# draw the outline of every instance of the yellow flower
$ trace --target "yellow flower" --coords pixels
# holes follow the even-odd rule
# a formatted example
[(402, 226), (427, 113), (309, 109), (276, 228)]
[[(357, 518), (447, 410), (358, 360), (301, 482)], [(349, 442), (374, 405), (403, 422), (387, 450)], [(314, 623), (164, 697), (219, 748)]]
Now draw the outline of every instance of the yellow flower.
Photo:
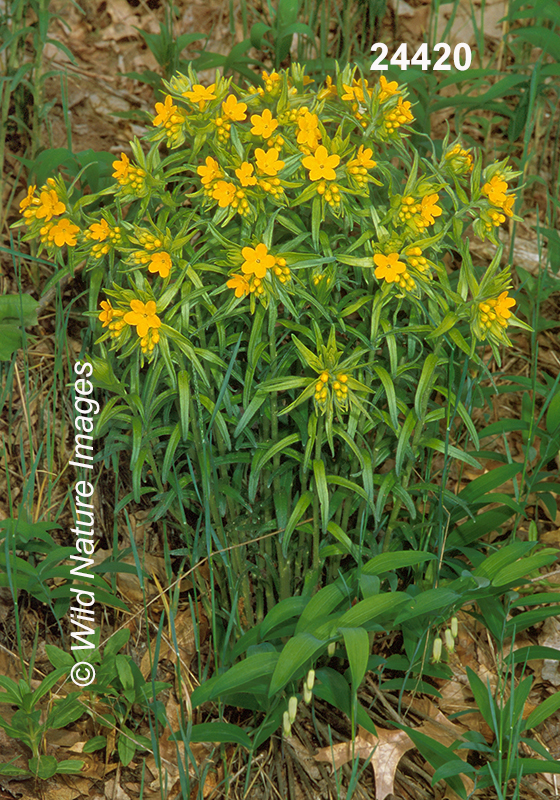
[(60, 219), (50, 230), (48, 236), (49, 240), (53, 240), (57, 247), (61, 247), (65, 245), (72, 246), (76, 246), (76, 236), (80, 231), (79, 227), (67, 219)]
[(124, 181), (128, 178), (129, 170), (130, 166), (130, 162), (125, 153), (121, 153), (121, 159), (113, 162), (112, 165), (115, 171), (112, 175), (112, 177), (116, 178), (119, 182)]
[(312, 150), (317, 145), (321, 135), (318, 129), (318, 116), (307, 111), (305, 111), (298, 119), (298, 127), (297, 140), (298, 144), (307, 144)]
[(390, 97), (396, 94), (400, 93), (397, 81), (388, 82), (384, 76), (380, 76), (379, 85), (379, 93), (378, 97), (380, 104), (386, 100)]
[(235, 170), (235, 173), (240, 182), (243, 187), (254, 185), (257, 183), (256, 177), (253, 176), (254, 168), (250, 163), (246, 162), (242, 162), (239, 168)]
[(216, 179), (222, 176), (222, 172), (218, 163), (213, 157), (207, 157), (205, 161), (206, 165), (199, 166), (197, 169), (197, 173), (201, 176), (201, 181), (203, 185), (207, 185)]
[(242, 266), (242, 272), (249, 275), (253, 274), (260, 280), (265, 277), (267, 269), (274, 267), (276, 260), (271, 254), (268, 254), (268, 249), (264, 243), (260, 243), (254, 248), (246, 247), (242, 249), (242, 255), (245, 260)]
[(153, 253), (150, 258), (148, 269), (150, 273), (159, 273), (160, 277), (167, 278), (172, 268), (172, 263), (170, 255), (164, 251)]
[(265, 109), (261, 115), (251, 115), (251, 122), (253, 126), (251, 129), (251, 134), (267, 139), (271, 136), (278, 126), (278, 121), (272, 118), (272, 115), (269, 109)]
[(88, 238), (93, 239), (97, 241), (103, 241), (111, 234), (111, 230), (106, 220), (104, 218), (99, 222), (97, 222), (90, 225), (88, 230), (89, 232)]
[(114, 309), (111, 305), (110, 301), (101, 301), (100, 304), (103, 310), (99, 313), (98, 319), (103, 322), (103, 327), (108, 326), (112, 321), (115, 316), (122, 316), (124, 312), (119, 309)]
[(430, 225), (434, 224), (434, 217), (439, 217), (442, 213), (442, 209), (436, 205), (439, 198), (437, 193), (435, 194), (429, 195), (422, 198), (420, 212), (422, 218), (426, 225)]
[(497, 175), (495, 175), (491, 180), (483, 185), (482, 189), (482, 193), (487, 196), (490, 202), (494, 205), (502, 207), (506, 201), (506, 197), (505, 193), (508, 187), (508, 183)]
[(145, 337), (151, 328), (159, 328), (162, 322), (156, 314), (156, 304), (152, 299), (145, 304), (141, 301), (136, 299), (129, 302), (132, 310), (124, 315), (124, 321), (126, 324), (136, 326), (137, 331), (137, 335), (141, 338)]
[(207, 87), (198, 84), (193, 86), (191, 91), (187, 91), (182, 93), (184, 97), (185, 97), (194, 103), (198, 103), (199, 109), (202, 112), (206, 104), (206, 103), (216, 98), (214, 92), (216, 84), (212, 84), (211, 86)]
[(309, 178), (311, 181), (326, 180), (335, 180), (336, 176), (335, 169), (338, 165), (340, 161), (340, 157), (335, 154), (329, 155), (327, 149), (321, 144), (313, 155), (308, 156), (302, 160), (303, 166), (309, 170)]
[(32, 204), (38, 204), (39, 202), (34, 196), (36, 188), (36, 184), (28, 187), (27, 195), (20, 203), (19, 209), (21, 213)]
[[(509, 297), (507, 291), (503, 291), (496, 300), (495, 311), (498, 317), (498, 322), (503, 325), (508, 323), (506, 321), (512, 315), (508, 308), (515, 306), (516, 302), (513, 298)], [(504, 323), (500, 321), (504, 319)]]
[(375, 161), (371, 159), (372, 149), (368, 148), (364, 149), (364, 145), (360, 145), (360, 146), (354, 160), (362, 167), (364, 167), (367, 169), (375, 167), (377, 165)]
[(47, 191), (41, 191), (39, 200), (40, 202), (40, 206), (37, 210), (35, 216), (40, 219), (44, 218), (48, 222), (53, 216), (61, 214), (66, 210), (65, 204), (59, 200), (56, 190), (52, 189)]
[(237, 98), (231, 93), (222, 104), (222, 114), (232, 121), (244, 121), (247, 117), (246, 112), (248, 106), (244, 103), (238, 102)]
[(262, 79), (265, 84), (265, 88), (267, 92), (271, 92), (275, 88), (276, 84), (281, 81), (281, 76), (275, 71), (271, 72), (270, 75), (264, 70), (261, 74)]
[(235, 184), (221, 180), (216, 183), (216, 185), (213, 190), (212, 195), (213, 198), (219, 201), (219, 207), (224, 208), (229, 205), (231, 205), (235, 198), (237, 190)]
[(376, 278), (381, 279), (385, 279), (387, 283), (399, 282), (399, 275), (406, 271), (406, 267), (405, 263), (399, 261), (399, 253), (392, 253), (387, 256), (380, 254), (375, 254), (373, 258), (374, 262), (377, 266), (374, 273)]
[(317, 96), (319, 100), (331, 97), (337, 97), (337, 88), (336, 84), (333, 84), (331, 76), (327, 76), (326, 79), (324, 88), (319, 91)]
[(269, 176), (276, 176), (279, 171), (284, 167), (285, 162), (279, 159), (278, 152), (274, 147), (266, 151), (258, 147), (255, 151), (255, 157), (257, 165), (257, 169), (262, 173)]
[(153, 126), (165, 125), (169, 120), (177, 111), (177, 106), (173, 105), (172, 96), (166, 95), (164, 103), (158, 102), (154, 105), (158, 115), (153, 119)]
[(344, 94), (341, 97), (342, 100), (349, 101), (353, 101), (355, 98), (355, 87), (344, 84), (343, 85)]
[(515, 202), (515, 195), (513, 194), (505, 197), (505, 200), (502, 206), (502, 211), (510, 217), (514, 216), (513, 215), (513, 206)]
[(246, 296), (250, 293), (249, 283), (245, 277), (240, 274), (233, 275), (228, 281), (226, 285), (230, 288), (235, 290), (235, 296), (239, 298), (239, 297)]

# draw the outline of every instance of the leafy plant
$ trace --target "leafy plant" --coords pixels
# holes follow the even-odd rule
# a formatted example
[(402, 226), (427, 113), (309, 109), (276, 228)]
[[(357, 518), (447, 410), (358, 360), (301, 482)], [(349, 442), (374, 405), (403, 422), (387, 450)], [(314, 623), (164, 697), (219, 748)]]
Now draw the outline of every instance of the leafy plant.
[[(399, 85), (382, 79), (373, 87), (350, 67), (316, 88), (297, 64), (287, 72), (263, 73), (263, 87), (238, 88), (220, 76), (204, 87), (191, 70), (168, 81), (149, 134), (113, 163), (115, 185), (87, 197), (53, 177), (37, 192), (32, 186), (21, 208), (28, 239), (38, 238), (63, 271), (85, 257), (90, 278), (90, 308), (96, 308), (102, 286), (107, 297), (90, 317), (103, 323), (92, 360), (96, 384), (111, 394), (96, 423), (106, 460), (129, 454), (133, 486), (118, 508), (151, 495), (154, 519), (173, 520), (192, 566), (208, 558), (211, 590), (196, 571), (194, 591), (211, 623), (216, 674), (204, 674), (191, 698), (193, 708), (211, 699), (230, 703), (255, 714), (252, 725), (193, 728), (194, 735), (257, 746), (293, 717), (293, 699), (315, 692), (370, 732), (373, 724), (356, 696), (365, 672), (383, 666), (370, 655), (371, 637), (379, 630), (400, 631), (405, 653), (390, 665), (412, 684), (429, 674), (445, 674), (444, 665), (424, 663), (436, 629), (464, 604), (496, 599), (530, 572), (554, 560), (555, 551), (536, 549), (536, 542), (514, 542), (485, 557), (486, 546), (471, 545), (517, 512), (523, 518), (525, 506), (493, 492), (524, 467), (512, 462), (475, 479), (455, 494), (447, 486), (451, 466), (478, 468), (487, 457), (470, 414), (487, 371), (478, 349), (488, 343), (499, 364), (509, 325), (531, 330), (513, 315), (509, 270), (499, 270), (501, 250), (485, 269), (474, 268), (463, 233), (472, 222), (474, 235), (496, 241), (495, 229), (514, 215), (513, 172), (504, 161), (484, 166), (480, 155), (446, 139), (441, 155), (423, 158), (406, 137), (414, 114)], [(116, 674), (128, 701), (141, 690), (134, 673), (114, 663), (99, 690), (108, 696)], [(330, 666), (333, 651), (348, 664), (344, 676)], [(125, 704), (112, 717), (126, 726), (130, 708)]]
[(32, 656), (26, 677), (16, 681), (7, 676), (0, 675), (0, 703), (16, 706), (17, 710), (8, 718), (4, 713), (0, 715), (0, 725), (8, 735), (21, 741), (31, 750), (32, 755), (29, 759), (27, 769), (18, 767), (11, 762), (0, 764), (0, 774), (17, 777), (31, 776), (47, 780), (56, 774), (71, 774), (80, 772), (84, 762), (74, 759), (59, 761), (53, 756), (45, 755), (45, 739), (49, 730), (60, 729), (77, 720), (83, 715), (84, 709), (76, 692), (51, 703), (45, 714), (39, 706), (41, 702), (68, 671), (63, 668), (55, 669), (44, 678), (36, 689), (32, 689), (30, 677), (33, 671), (37, 642), (36, 636)]
[[(90, 713), (97, 728), (117, 730), (116, 745), (120, 762), (126, 766), (132, 761), (137, 750), (150, 749), (150, 740), (138, 732), (138, 714), (154, 713), (165, 723), (164, 710), (156, 699), (157, 694), (171, 685), (160, 681), (145, 680), (134, 660), (129, 656), (118, 652), (126, 645), (130, 636), (130, 629), (121, 629), (111, 636), (104, 647), (102, 656), (99, 650), (99, 636), (97, 631), (97, 647), (80, 655), (96, 666), (95, 683), (88, 686), (88, 704), (82, 706), (82, 710)], [(75, 662), (72, 655), (50, 644), (46, 650), (51, 663), (59, 670), (69, 671)], [(107, 745), (107, 736), (100, 732), (84, 748), (85, 753), (101, 749)], [(101, 714), (97, 709), (99, 705), (98, 700), (102, 700), (103, 708)]]

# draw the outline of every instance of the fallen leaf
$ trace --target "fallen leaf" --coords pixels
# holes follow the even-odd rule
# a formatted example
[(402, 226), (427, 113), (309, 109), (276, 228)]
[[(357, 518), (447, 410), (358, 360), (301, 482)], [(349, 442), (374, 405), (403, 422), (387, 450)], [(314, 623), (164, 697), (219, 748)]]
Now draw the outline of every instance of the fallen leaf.
[(376, 790), (376, 800), (383, 800), (393, 793), (395, 774), (399, 762), (404, 753), (414, 748), (413, 742), (405, 732), (400, 730), (388, 730), (376, 726), (379, 735), (375, 736), (359, 726), (357, 735), (354, 740), (323, 748), (315, 756), (316, 760), (327, 761), (337, 768), (350, 761), (357, 755), (361, 758), (367, 759), (372, 753), (371, 764), (374, 771)]

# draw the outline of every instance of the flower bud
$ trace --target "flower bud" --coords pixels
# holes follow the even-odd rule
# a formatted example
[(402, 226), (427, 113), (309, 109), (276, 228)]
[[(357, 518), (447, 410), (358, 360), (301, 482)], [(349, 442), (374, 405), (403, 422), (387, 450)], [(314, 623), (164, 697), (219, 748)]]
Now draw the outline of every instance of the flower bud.
[(315, 672), (312, 668), (308, 673), (305, 682), (306, 687), (311, 691), (313, 688), (314, 683), (315, 679)]
[(456, 616), (455, 616), (451, 618), (451, 632), (454, 638), (457, 638), (458, 634), (458, 620)]
[(296, 717), (298, 704), (298, 700), (296, 696), (292, 696), (289, 700), (288, 709), (288, 717), (290, 725), (294, 722)]
[(291, 735), (291, 725), (289, 720), (289, 716), (287, 711), (284, 711), (283, 716), (283, 732), (286, 737), (290, 737)]
[(454, 644), (455, 646), (454, 638), (450, 629), (445, 629), (445, 642), (447, 650), (451, 653), (455, 652), (454, 651)]
[(433, 646), (433, 654), (432, 661), (435, 663), (439, 663), (441, 659), (443, 641), (442, 643), (442, 638), (438, 637), (434, 639)]
[(309, 704), (312, 698), (312, 691), (308, 688), (306, 684), (304, 684), (303, 689), (303, 699), (306, 704)]
[(335, 651), (336, 647), (336, 642), (330, 642), (328, 646), (327, 652), (330, 657), (334, 656)]

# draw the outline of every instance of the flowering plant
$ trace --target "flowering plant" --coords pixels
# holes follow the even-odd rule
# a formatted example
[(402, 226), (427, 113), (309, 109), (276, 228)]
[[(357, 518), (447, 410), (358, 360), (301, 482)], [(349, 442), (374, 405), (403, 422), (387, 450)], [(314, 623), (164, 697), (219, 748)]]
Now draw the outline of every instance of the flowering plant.
[[(511, 326), (529, 327), (514, 316), (509, 269), (500, 270), (501, 247), (486, 269), (473, 267), (465, 232), (495, 241), (496, 228), (514, 215), (516, 173), (503, 162), (483, 167), (481, 156), (446, 138), (441, 153), (421, 158), (408, 139), (415, 112), (402, 87), (382, 77), (374, 86), (349, 66), (317, 87), (296, 64), (288, 71), (263, 73), (263, 87), (244, 89), (219, 76), (205, 88), (193, 72), (170, 79), (164, 101), (156, 104), (151, 130), (113, 163), (115, 186), (86, 197), (56, 178), (30, 190), (20, 205), (27, 238), (36, 238), (60, 264), (85, 259), (91, 274), (92, 323), (98, 331), (95, 373), (98, 383), (115, 394), (98, 419), (107, 454), (130, 448), (134, 498), (146, 490), (156, 493), (154, 516), (173, 518), (188, 540), (193, 563), (200, 557), (202, 540), (189, 512), (204, 511), (207, 550), (244, 543), (250, 533), (281, 532), (241, 555), (238, 547), (225, 557), (222, 608), (237, 609), (241, 628), (263, 618), (265, 608), (318, 580), (325, 565), (330, 578), (338, 574), (341, 563), (392, 548), (395, 534), (419, 551), (442, 548), (442, 506), (451, 525), (465, 510), (445, 485), (449, 459), (479, 467), (478, 438), (469, 413), (476, 394), (468, 366), (483, 366), (477, 345), (488, 342), (498, 362)], [(436, 569), (447, 568), (442, 555)]]

